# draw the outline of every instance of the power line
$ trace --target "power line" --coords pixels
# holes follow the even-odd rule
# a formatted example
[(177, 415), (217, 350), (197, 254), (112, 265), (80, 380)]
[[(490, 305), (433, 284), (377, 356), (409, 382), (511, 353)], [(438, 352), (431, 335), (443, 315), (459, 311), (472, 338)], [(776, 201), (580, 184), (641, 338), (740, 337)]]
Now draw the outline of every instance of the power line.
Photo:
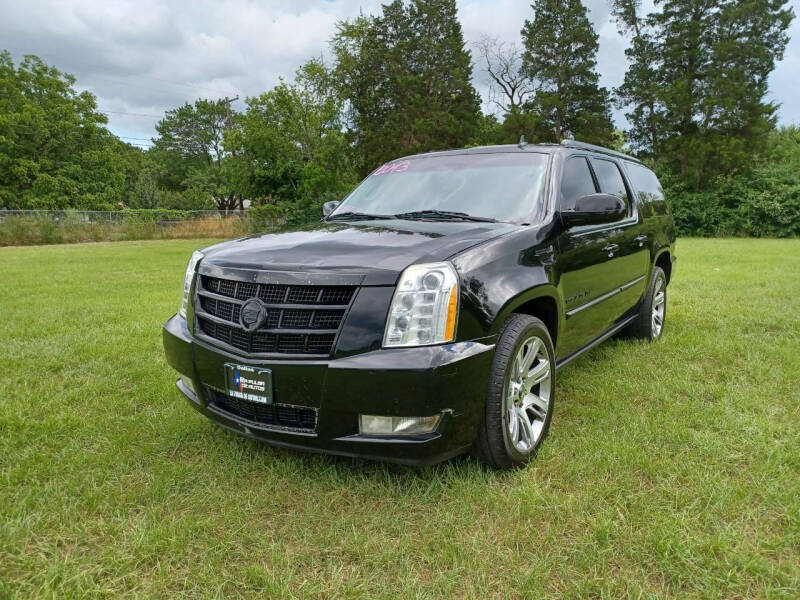
[(111, 133), (114, 135), (119, 138), (124, 139), (135, 140), (139, 140), (152, 143), (152, 142), (151, 138), (144, 138), (136, 137), (124, 136)]
[[(156, 118), (160, 119), (164, 117), (164, 114), (151, 114), (130, 112), (120, 111), (115, 111), (105, 110), (99, 107), (95, 108), (99, 113), (110, 114), (133, 116), (151, 118)], [(9, 99), (10, 95), (0, 90), (0, 97)]]
[[(146, 87), (139, 84), (123, 82), (119, 80), (121, 76), (105, 74), (92, 73), (89, 77), (111, 80), (113, 83), (129, 87), (151, 91), (156, 93), (174, 95), (177, 91)], [(186, 84), (155, 77), (144, 75), (132, 75), (128, 77), (150, 79), (193, 90), (196, 92), (200, 90), (222, 94), (219, 90)], [(122, 111), (117, 111), (103, 110), (98, 107), (98, 112), (108, 115), (118, 115), (142, 118), (157, 119), (162, 119), (164, 114), (153, 114)], [(239, 99), (238, 95), (230, 100), (226, 95), (225, 99), (228, 116), (227, 123), (229, 130), (231, 126), (230, 105), (230, 101)], [(9, 48), (23, 55), (32, 54), (14, 46), (10, 46), (3, 44), (4, 47)], [(87, 66), (94, 67), (97, 65), (84, 61), (79, 61), (71, 60), (70, 62)], [(54, 55), (47, 53), (38, 53), (34, 55), (40, 56), (54, 60)], [(140, 140), (146, 141), (146, 138), (136, 138)]]
[[(110, 82), (116, 85), (120, 85), (126, 87), (148, 91), (148, 92), (157, 94), (174, 96), (180, 92), (173, 90), (169, 90), (149, 87), (134, 83), (113, 80)], [(101, 79), (110, 77), (103, 75), (92, 75), (92, 77), (97, 77)], [(86, 86), (77, 82), (76, 83), (76, 87), (82, 87), (86, 89), (90, 89)]]
[[(155, 144), (151, 138), (145, 138), (129, 136), (118, 135), (112, 131), (105, 127), (98, 127), (98, 129), (103, 129), (112, 136), (121, 140), (134, 140), (124, 142), (131, 145), (140, 146), (144, 148), (152, 148)], [(50, 133), (45, 130), (28, 125), (22, 124), (10, 124), (10, 128), (17, 133)]]
[[(216, 95), (221, 95), (225, 93), (217, 89), (183, 83), (155, 77), (147, 75), (135, 74), (126, 77), (148, 79), (161, 82), (170, 85), (182, 87), (196, 91), (203, 91), (212, 93)], [(33, 52), (25, 51), (20, 48), (3, 44), (3, 47), (14, 50), (23, 55), (33, 55), (47, 58), (53, 61), (59, 60), (61, 58), (49, 53)], [(122, 85), (127, 85), (161, 93), (167, 93), (174, 94), (176, 90), (160, 90), (139, 85), (122, 83)], [(98, 64), (79, 60), (70, 59), (70, 63), (81, 65), (88, 67), (96, 68)], [(118, 79), (123, 76), (110, 74), (92, 73), (90, 77)]]
[(157, 115), (153, 114), (135, 113), (119, 111), (111, 111), (99, 109), (98, 108), (99, 112), (109, 114), (126, 115), (133, 116), (153, 118), (163, 118), (164, 116), (163, 114)]

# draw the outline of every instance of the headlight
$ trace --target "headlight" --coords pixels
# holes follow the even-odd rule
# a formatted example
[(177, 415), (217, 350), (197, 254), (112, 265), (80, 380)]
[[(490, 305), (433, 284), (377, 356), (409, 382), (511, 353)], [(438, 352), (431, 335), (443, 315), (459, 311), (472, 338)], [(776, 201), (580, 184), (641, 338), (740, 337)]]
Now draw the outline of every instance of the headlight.
[(179, 312), (182, 317), (186, 318), (186, 312), (188, 305), (191, 288), (197, 266), (204, 256), (200, 251), (194, 251), (189, 261), (186, 269), (183, 287), (183, 294)]
[(402, 273), (393, 297), (386, 325), (383, 343), (384, 347), (419, 346), (449, 342), (454, 339), (459, 290), (457, 273), (449, 262), (412, 265)]

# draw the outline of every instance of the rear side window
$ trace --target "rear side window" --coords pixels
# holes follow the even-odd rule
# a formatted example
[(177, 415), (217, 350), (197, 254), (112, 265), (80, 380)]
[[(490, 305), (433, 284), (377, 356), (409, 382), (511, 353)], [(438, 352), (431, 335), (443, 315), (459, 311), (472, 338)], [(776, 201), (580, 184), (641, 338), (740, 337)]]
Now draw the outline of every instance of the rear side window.
[(561, 200), (559, 208), (562, 211), (573, 210), (577, 199), (596, 192), (595, 184), (588, 164), (585, 157), (571, 157), (565, 164), (561, 186)]
[(627, 162), (626, 166), (631, 183), (636, 190), (642, 203), (652, 204), (655, 210), (659, 212), (663, 212), (665, 205), (665, 197), (663, 189), (656, 175), (650, 169), (638, 164)]
[(628, 195), (624, 180), (618, 166), (613, 162), (607, 160), (597, 159), (593, 159), (592, 162), (600, 187), (600, 192), (614, 195), (620, 197), (627, 203), (629, 203)]

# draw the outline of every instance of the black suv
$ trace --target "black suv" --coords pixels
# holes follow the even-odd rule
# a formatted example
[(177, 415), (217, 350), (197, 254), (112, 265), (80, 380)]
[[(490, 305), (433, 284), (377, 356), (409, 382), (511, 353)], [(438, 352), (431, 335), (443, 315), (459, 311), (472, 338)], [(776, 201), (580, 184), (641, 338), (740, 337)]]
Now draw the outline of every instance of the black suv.
[(292, 231), (257, 235), (215, 245), (194, 253), (186, 269), (181, 310), (164, 325), (163, 338), (168, 362), (181, 374), (177, 384), (194, 408), (230, 430), (280, 446), (411, 463), (436, 462), (472, 449), (487, 463), (499, 469), (524, 464), (532, 457), (548, 431), (554, 408), (557, 369), (597, 343), (623, 330), (634, 337), (655, 341), (663, 332), (667, 288), (673, 271), (675, 228), (657, 177), (636, 159), (604, 148), (570, 141), (557, 145), (496, 146), (432, 153), (397, 159), (375, 170), (343, 202), (326, 204), (322, 222)]

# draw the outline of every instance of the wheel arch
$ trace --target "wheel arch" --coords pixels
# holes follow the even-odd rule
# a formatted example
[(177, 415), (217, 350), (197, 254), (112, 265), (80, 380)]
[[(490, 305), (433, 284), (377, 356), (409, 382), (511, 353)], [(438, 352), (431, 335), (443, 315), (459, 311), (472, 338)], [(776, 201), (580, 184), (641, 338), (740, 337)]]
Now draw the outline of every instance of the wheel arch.
[(552, 286), (541, 286), (519, 295), (508, 301), (498, 313), (493, 323), (493, 333), (498, 333), (507, 319), (513, 314), (524, 314), (538, 318), (544, 322), (548, 329), (555, 347), (559, 332), (562, 330), (564, 319), (563, 305), (556, 288)]
[(665, 273), (667, 284), (670, 282), (672, 273), (672, 257), (669, 249), (665, 248), (656, 255), (653, 265), (661, 268)]

